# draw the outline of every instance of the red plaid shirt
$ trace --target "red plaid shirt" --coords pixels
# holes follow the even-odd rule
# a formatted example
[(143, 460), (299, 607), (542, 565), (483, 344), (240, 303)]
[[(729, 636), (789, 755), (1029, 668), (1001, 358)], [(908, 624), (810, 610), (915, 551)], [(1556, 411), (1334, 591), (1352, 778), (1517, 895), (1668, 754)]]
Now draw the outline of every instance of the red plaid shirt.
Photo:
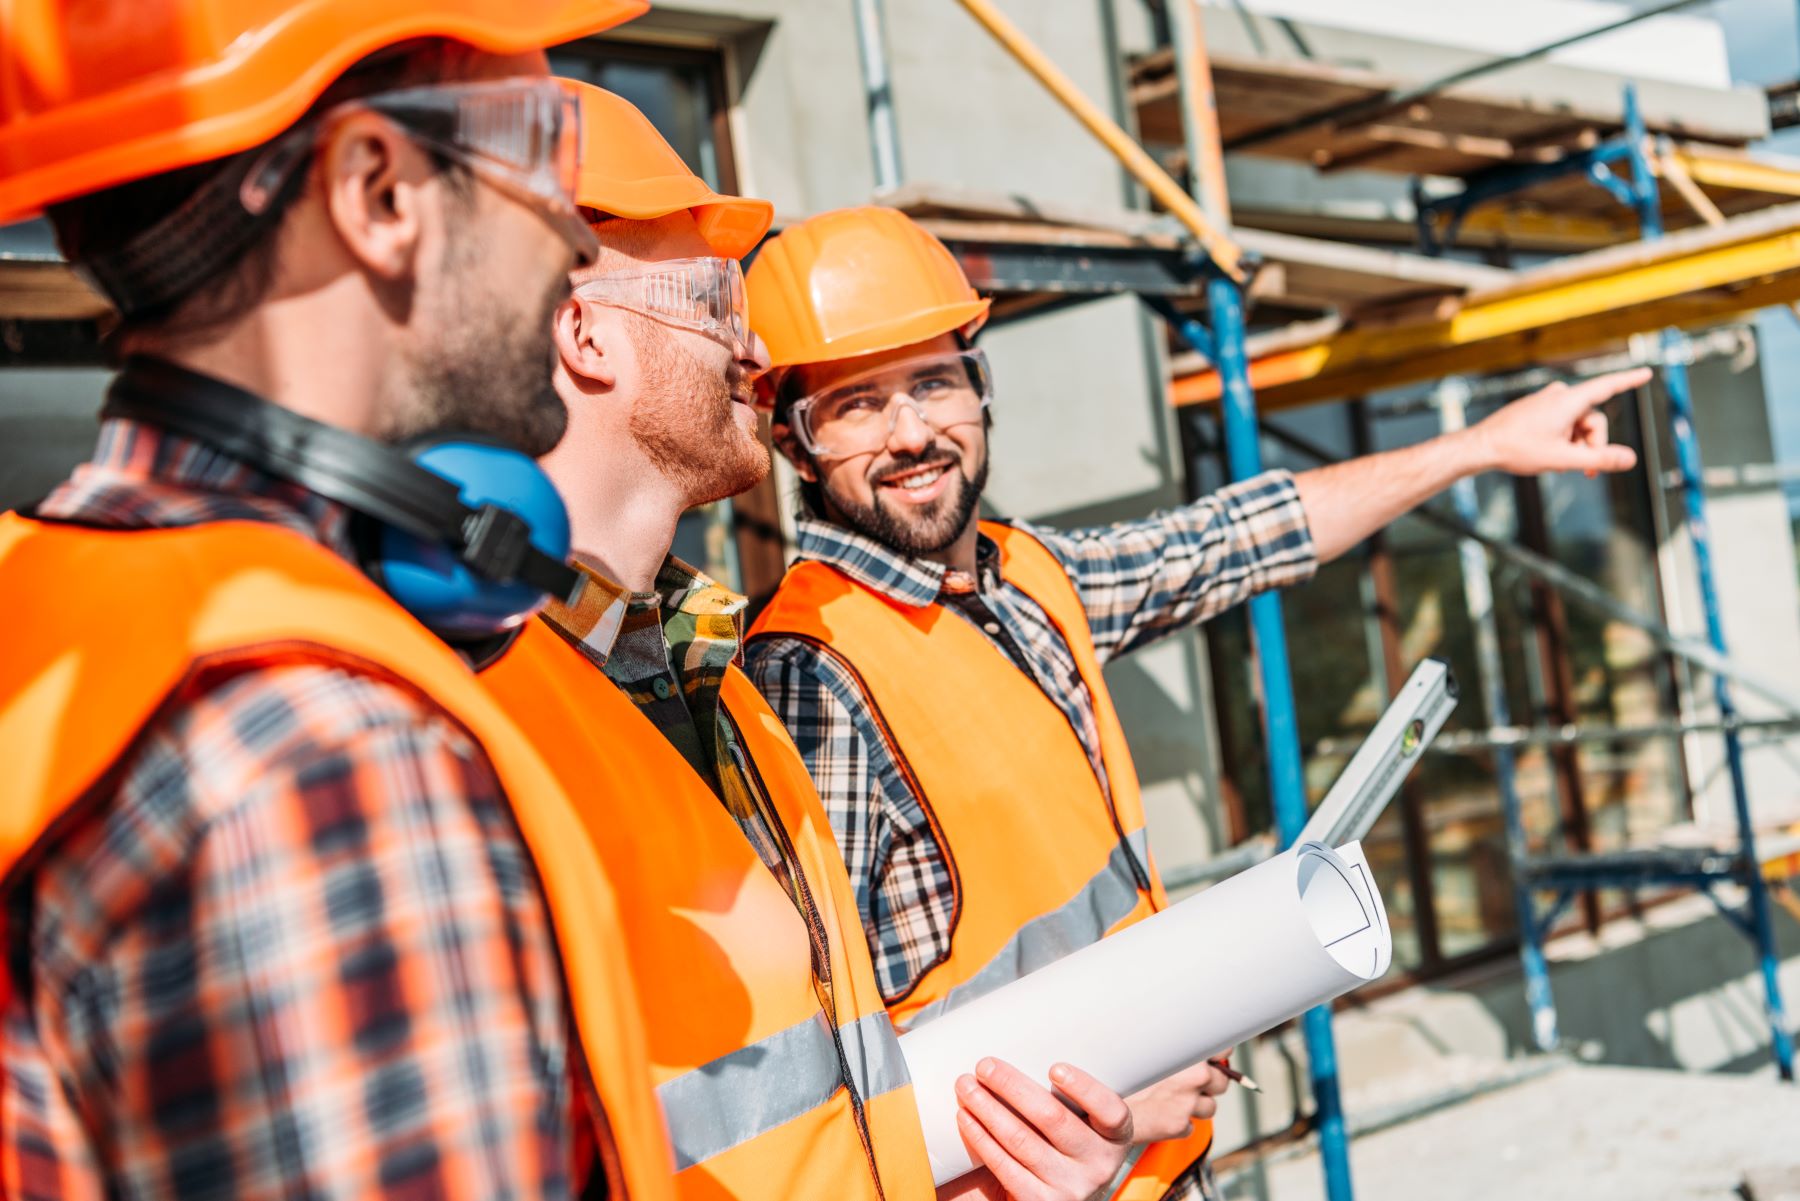
[[(111, 794), (55, 838), (9, 897), (11, 1000), (0, 1029), (6, 1129), (24, 1173), (19, 1198), (567, 1198), (592, 1157), (577, 1148), (584, 1093), (553, 939), (536, 873), (487, 758), (428, 701), (395, 685), (330, 666), (288, 664), (198, 686), (147, 730)], [(125, 422), (106, 422), (95, 457), (39, 507), (42, 515), (117, 528), (170, 527), (227, 519), (275, 522), (339, 547), (344, 514), (337, 507), (186, 441)], [(71, 586), (115, 588), (129, 605), (129, 580), (71, 581)]]

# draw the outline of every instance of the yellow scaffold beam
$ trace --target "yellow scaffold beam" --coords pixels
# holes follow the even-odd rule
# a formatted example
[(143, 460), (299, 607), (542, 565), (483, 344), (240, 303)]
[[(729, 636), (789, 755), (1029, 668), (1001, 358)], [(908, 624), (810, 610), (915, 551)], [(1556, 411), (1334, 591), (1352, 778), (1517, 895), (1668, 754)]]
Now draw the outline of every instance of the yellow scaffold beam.
[[(1656, 242), (1610, 247), (1523, 272), (1511, 281), (1445, 302), (1440, 312), (1394, 324), (1351, 328), (1298, 339), (1283, 331), (1253, 339), (1249, 346), (1251, 382), (1263, 407), (1276, 408), (1356, 395), (1458, 373), (1508, 370), (1537, 361), (1579, 355), (1637, 333), (1709, 324), (1760, 308), (1800, 300), (1800, 203), (1734, 219), (1721, 226), (1684, 231)], [(1171, 397), (1176, 405), (1210, 403), (1219, 397), (1218, 376), (1210, 368), (1176, 378)]]
[(1800, 198), (1800, 160), (1762, 155), (1755, 156), (1728, 148), (1677, 144), (1670, 149), (1669, 155), (1692, 180), (1703, 188), (1754, 192), (1768, 195)]

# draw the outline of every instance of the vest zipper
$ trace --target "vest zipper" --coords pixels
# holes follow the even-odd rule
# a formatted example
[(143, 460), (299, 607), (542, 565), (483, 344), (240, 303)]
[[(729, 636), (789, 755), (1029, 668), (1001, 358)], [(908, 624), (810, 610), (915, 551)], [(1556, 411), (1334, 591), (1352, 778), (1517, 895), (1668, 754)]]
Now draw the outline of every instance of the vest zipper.
[(815, 979), (822, 983), (824, 995), (819, 1002), (829, 1027), (842, 1083), (849, 1097), (854, 1122), (878, 1197), (885, 1201), (885, 1193), (877, 1164), (865, 1104), (852, 1073), (838, 1019), (827, 932), (791, 838), (768, 799), (768, 790), (751, 757), (742, 750), (741, 730), (722, 707), (721, 713), (731, 725), (733, 736), (732, 753), (748, 784), (759, 814), (775, 840), (793, 877), (797, 898), (790, 897), (808, 929)]

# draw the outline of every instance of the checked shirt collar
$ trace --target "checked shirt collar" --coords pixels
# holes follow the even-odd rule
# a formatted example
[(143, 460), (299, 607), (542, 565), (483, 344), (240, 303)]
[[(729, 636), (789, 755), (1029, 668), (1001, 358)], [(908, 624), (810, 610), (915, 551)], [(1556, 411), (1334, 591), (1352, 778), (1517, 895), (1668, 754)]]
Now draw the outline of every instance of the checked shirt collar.
[[(796, 519), (796, 548), (800, 558), (817, 561), (835, 569), (878, 594), (914, 609), (938, 603), (951, 570), (941, 563), (905, 555), (872, 538), (832, 522), (803, 514)], [(977, 557), (984, 587), (991, 587), (998, 579), (1000, 553), (998, 545), (983, 533), (978, 539)]]

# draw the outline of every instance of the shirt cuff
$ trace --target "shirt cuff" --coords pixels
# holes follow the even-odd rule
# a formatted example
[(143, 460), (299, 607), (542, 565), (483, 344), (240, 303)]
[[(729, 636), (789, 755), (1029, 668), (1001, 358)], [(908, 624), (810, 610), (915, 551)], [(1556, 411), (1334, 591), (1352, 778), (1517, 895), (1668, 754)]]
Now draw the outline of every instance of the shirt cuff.
[(1215, 491), (1209, 499), (1218, 504), (1249, 567), (1249, 586), (1253, 593), (1305, 583), (1315, 575), (1320, 561), (1294, 475), (1286, 469), (1276, 469)]

